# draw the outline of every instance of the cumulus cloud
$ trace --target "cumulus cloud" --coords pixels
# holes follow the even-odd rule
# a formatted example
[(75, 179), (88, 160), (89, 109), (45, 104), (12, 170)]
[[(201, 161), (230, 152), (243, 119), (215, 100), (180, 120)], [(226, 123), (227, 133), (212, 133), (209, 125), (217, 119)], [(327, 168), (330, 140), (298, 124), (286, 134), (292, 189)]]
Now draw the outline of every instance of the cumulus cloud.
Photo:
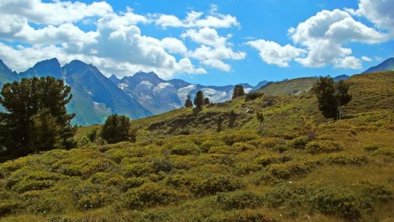
[(73, 23), (81, 20), (88, 17), (102, 16), (112, 12), (112, 7), (108, 3), (104, 2), (94, 2), (91, 4), (87, 4), (76, 1), (77, 2), (65, 1), (57, 1), (45, 3), (40, 0), (2, 0), (0, 3), (0, 13), (10, 15), (18, 15), (27, 19), (32, 22), (39, 24), (54, 25), (59, 25), (65, 23)]
[(207, 27), (204, 27), (197, 30), (195, 29), (190, 29), (185, 32), (181, 35), (183, 38), (187, 38), (196, 43), (201, 45), (195, 49), (188, 52), (188, 55), (192, 58), (199, 60), (203, 64), (207, 66), (221, 70), (227, 72), (231, 71), (231, 66), (224, 60), (241, 60), (245, 58), (246, 54), (241, 51), (237, 52), (233, 50), (232, 46), (228, 43), (228, 39), (232, 36), (228, 35), (225, 37), (219, 35), (216, 29), (211, 28)]
[(258, 50), (260, 56), (262, 60), (268, 64), (280, 66), (278, 67), (287, 67), (289, 66), (289, 62), (303, 54), (305, 50), (297, 48), (288, 44), (284, 46), (282, 46), (275, 42), (271, 41), (262, 40), (260, 39), (261, 40), (256, 40), (247, 42), (248, 45)]
[(170, 27), (197, 28), (207, 27), (216, 28), (228, 28), (236, 26), (239, 26), (239, 22), (237, 20), (234, 16), (228, 14), (226, 15), (218, 13), (216, 7), (210, 9), (209, 15), (204, 16), (204, 13), (195, 11), (188, 12), (186, 18), (180, 19), (174, 15), (160, 14), (154, 14), (153, 16), (155, 19), (155, 24), (164, 28)]
[[(30, 67), (37, 61), (54, 57), (58, 58), (62, 64), (66, 63), (74, 59), (78, 59), (88, 63), (92, 63), (105, 73), (110, 74), (115, 73), (120, 76), (130, 75), (138, 71), (154, 71), (164, 78), (169, 78), (178, 73), (202, 74), (207, 73), (205, 69), (194, 65), (189, 50), (181, 39), (171, 37), (157, 38), (143, 34), (139, 26), (154, 23), (154, 18), (150, 15), (140, 15), (135, 13), (128, 7), (126, 12), (115, 13), (110, 5), (104, 2), (95, 2), (87, 4), (76, 1), (64, 2), (59, 1), (45, 2), (38, 0), (2, 0), (0, 4), (0, 40), (6, 40), (7, 44), (0, 41), (0, 57), (15, 70), (22, 71)], [(196, 27), (203, 26), (208, 20), (214, 22), (214, 27), (225, 27), (233, 24), (231, 16), (218, 14), (212, 10), (208, 16), (203, 16), (203, 13), (190, 11), (182, 23)], [(89, 19), (90, 25), (94, 25), (97, 29), (89, 31), (82, 30), (78, 24)], [(228, 55), (220, 56), (216, 55), (215, 59), (226, 59), (236, 56), (227, 51)], [(21, 42), (23, 46), (17, 46), (8, 42)]]
[(344, 68), (350, 68), (355, 69), (361, 67), (360, 60), (352, 56), (352, 49), (344, 46), (350, 42), (358, 42), (370, 44), (378, 43), (385, 40), (385, 35), (372, 28), (368, 27), (352, 18), (348, 12), (336, 9), (337, 10), (330, 11), (324, 10), (309, 18), (305, 21), (301, 23), (295, 28), (291, 28), (289, 31), (290, 36), (294, 43), (305, 47), (308, 51), (307, 56), (302, 58), (298, 58), (295, 60), (307, 67), (321, 67), (326, 65), (333, 64), (337, 67)]
[(384, 29), (391, 31), (389, 32), (394, 32), (394, 11), (393, 13), (394, 5), (394, 1), (392, 0), (360, 0), (359, 3), (359, 9), (357, 10), (348, 10), (351, 12), (356, 15), (363, 16), (365, 17), (372, 22), (378, 27)]

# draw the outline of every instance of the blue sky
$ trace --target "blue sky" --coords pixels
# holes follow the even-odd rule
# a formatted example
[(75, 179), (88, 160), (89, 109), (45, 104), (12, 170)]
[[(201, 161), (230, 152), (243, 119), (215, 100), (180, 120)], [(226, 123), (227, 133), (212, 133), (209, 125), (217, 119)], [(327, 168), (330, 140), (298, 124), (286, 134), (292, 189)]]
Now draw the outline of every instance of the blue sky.
[(0, 17), (2, 21), (0, 29), (0, 56), (13, 70), (22, 71), (40, 60), (57, 57), (62, 64), (78, 59), (94, 64), (107, 75), (114, 73), (120, 77), (132, 74), (139, 70), (156, 72), (163, 78), (180, 78), (190, 82), (211, 85), (235, 84), (240, 82), (254, 84), (263, 80), (273, 81), (307, 76), (353, 74), (358, 73), (393, 56), (394, 40), (394, 0), (246, 0), (196, 1), (174, 0), (108, 1), (81, 0), (77, 1), (3, 0), (0, 4)]

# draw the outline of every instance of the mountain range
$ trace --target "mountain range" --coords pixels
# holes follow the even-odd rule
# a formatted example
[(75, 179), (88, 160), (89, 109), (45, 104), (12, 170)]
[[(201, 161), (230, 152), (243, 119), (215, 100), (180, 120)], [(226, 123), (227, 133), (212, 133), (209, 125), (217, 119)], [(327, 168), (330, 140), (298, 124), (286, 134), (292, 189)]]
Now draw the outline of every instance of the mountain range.
[[(39, 62), (27, 70), (19, 73), (13, 71), (0, 59), (0, 87), (6, 83), (30, 77), (42, 77), (49, 76), (64, 80), (66, 84), (71, 86), (73, 97), (67, 108), (69, 112), (77, 113), (72, 123), (82, 125), (89, 125), (102, 123), (108, 115), (115, 113), (129, 116), (134, 119), (141, 118), (169, 111), (183, 106), (185, 98), (189, 95), (194, 95), (198, 90), (202, 90), (207, 98), (208, 96), (212, 102), (222, 102), (231, 99), (233, 89), (235, 85), (219, 86), (206, 86), (198, 84), (192, 84), (179, 79), (167, 80), (162, 79), (156, 74), (152, 72), (148, 73), (143, 72), (139, 72), (131, 76), (124, 77), (120, 79), (113, 75), (108, 78), (101, 73), (96, 67), (78, 60), (74, 60), (62, 67), (58, 60), (54, 58)], [(255, 87), (248, 84), (242, 84), (247, 92), (261, 87), (269, 82), (262, 81)]]
[[(101, 73), (95, 66), (76, 60), (62, 66), (56, 58), (39, 62), (32, 67), (25, 71), (20, 73), (13, 71), (0, 59), (0, 88), (6, 83), (30, 77), (42, 77), (49, 76), (64, 80), (66, 84), (71, 85), (73, 98), (67, 108), (69, 112), (77, 113), (72, 123), (82, 125), (89, 125), (102, 123), (108, 115), (116, 113), (129, 116), (132, 119), (141, 118), (166, 112), (183, 106), (186, 97), (189, 95), (193, 96), (198, 90), (202, 90), (205, 96), (215, 103), (227, 101), (231, 98), (234, 85), (220, 86), (207, 86), (189, 83), (180, 79), (164, 80), (154, 73), (138, 72), (131, 76), (127, 76), (120, 79), (115, 74), (108, 78)], [(274, 95), (289, 94), (299, 94), (309, 90), (317, 77), (312, 77), (308, 78), (302, 78), (272, 83), (263, 80), (254, 87), (246, 83), (242, 84), (246, 92), (260, 90), (265, 93)], [(394, 58), (390, 58), (382, 63), (365, 71), (365, 73), (388, 70), (394, 70)], [(335, 77), (335, 80), (341, 80), (346, 79), (350, 76), (344, 75)]]

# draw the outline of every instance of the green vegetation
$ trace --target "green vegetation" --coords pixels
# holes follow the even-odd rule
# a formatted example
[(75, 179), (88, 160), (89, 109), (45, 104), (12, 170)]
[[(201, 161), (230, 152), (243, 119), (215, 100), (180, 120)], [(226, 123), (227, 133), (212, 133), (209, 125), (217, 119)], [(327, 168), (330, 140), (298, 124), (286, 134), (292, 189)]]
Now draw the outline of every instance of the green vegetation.
[[(0, 221), (237, 221), (391, 221), (394, 217), (394, 104), (394, 71), (353, 76), (347, 82), (352, 99), (342, 110), (343, 118), (337, 121), (325, 118), (318, 109), (318, 102), (313, 91), (298, 95), (274, 96), (266, 94), (251, 100), (246, 101), (246, 96), (236, 98), (229, 102), (207, 106), (198, 113), (186, 108), (143, 119), (131, 121), (132, 126), (137, 129), (136, 142), (125, 142), (107, 144), (99, 137), (100, 126), (78, 128), (75, 138), (79, 147), (71, 150), (57, 149), (12, 160), (0, 164)], [(264, 131), (258, 130), (260, 124), (256, 112), (264, 113)]]

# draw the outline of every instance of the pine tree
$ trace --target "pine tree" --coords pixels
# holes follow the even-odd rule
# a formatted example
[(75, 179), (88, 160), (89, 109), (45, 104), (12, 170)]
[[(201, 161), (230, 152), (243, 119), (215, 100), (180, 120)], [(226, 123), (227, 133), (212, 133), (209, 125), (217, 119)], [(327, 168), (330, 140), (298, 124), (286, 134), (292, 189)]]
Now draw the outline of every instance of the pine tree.
[(136, 140), (136, 136), (135, 132), (131, 130), (131, 125), (130, 120), (128, 117), (121, 115), (115, 115), (108, 116), (102, 128), (101, 133), (101, 137), (109, 143), (111, 144), (113, 143), (117, 143), (123, 141), (128, 141), (133, 142)]
[(71, 126), (71, 120), (76, 115), (67, 113), (66, 106), (70, 101), (72, 97), (70, 93), (72, 89), (62, 81), (50, 77), (36, 78), (23, 79), (19, 82), (5, 84), (2, 89), (0, 99), (0, 104), (5, 108), (6, 112), (1, 113), (3, 121), (1, 127), (4, 132), (3, 139), (4, 147), (6, 147), (7, 153), (17, 156), (24, 155), (36, 151), (34, 147), (42, 147), (43, 141), (38, 141), (33, 134), (38, 123), (39, 116), (47, 115), (48, 119), (55, 121), (57, 126), (61, 129), (58, 133), (59, 135), (56, 142), (47, 143), (45, 149), (52, 148), (58, 148), (56, 144), (63, 147), (68, 147), (72, 145), (70, 142), (75, 132), (75, 128)]
[(210, 100), (207, 96), (205, 99), (204, 97), (204, 105), (209, 105), (210, 104)]
[(320, 78), (313, 88), (313, 92), (314, 91), (318, 100), (319, 108), (325, 118), (334, 118), (335, 120), (340, 119), (340, 107), (347, 104), (351, 101), (351, 95), (348, 94), (349, 86), (343, 81), (339, 81), (336, 85), (331, 77), (320, 77)]
[(188, 95), (185, 101), (185, 107), (188, 108), (192, 108), (193, 107), (193, 103), (191, 99), (191, 97), (192, 96)]
[(239, 97), (241, 97), (245, 95), (244, 89), (242, 85), (237, 85), (234, 87), (232, 99)]
[(195, 105), (197, 109), (202, 109), (202, 107), (204, 104), (204, 95), (202, 91), (200, 89), (196, 94), (196, 96), (194, 100), (194, 105)]

